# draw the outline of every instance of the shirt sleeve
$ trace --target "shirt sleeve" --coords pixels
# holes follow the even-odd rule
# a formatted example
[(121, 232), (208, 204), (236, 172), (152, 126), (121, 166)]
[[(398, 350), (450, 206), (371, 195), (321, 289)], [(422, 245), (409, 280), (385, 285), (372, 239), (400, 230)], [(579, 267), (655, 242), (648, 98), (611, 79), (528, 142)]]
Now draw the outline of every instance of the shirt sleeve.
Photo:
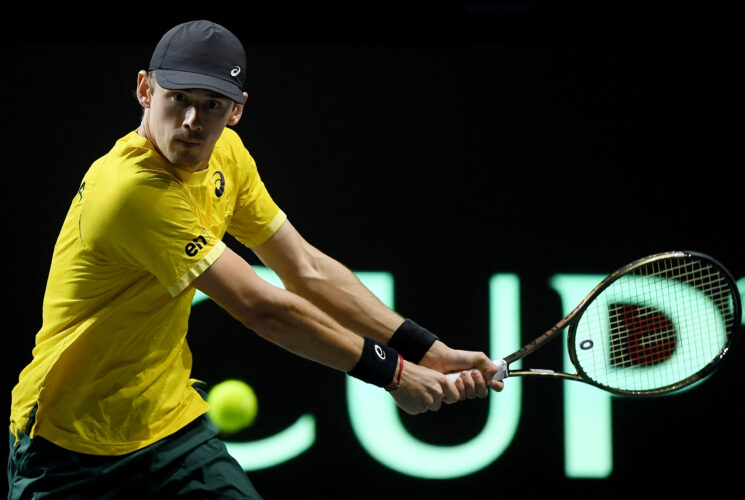
[(255, 161), (242, 144), (232, 152), (241, 166), (241, 170), (244, 174), (233, 214), (227, 230), (230, 234), (247, 247), (252, 248), (264, 243), (279, 229), (286, 219), (286, 215), (275, 202), (270, 195), (260, 176)]
[(106, 258), (126, 266), (141, 268), (149, 271), (174, 297), (180, 293), (218, 258), (225, 248), (225, 244), (202, 224), (189, 194), (177, 181), (157, 174), (143, 174), (101, 200), (99, 196), (88, 201), (80, 215), (80, 236), (89, 248)]

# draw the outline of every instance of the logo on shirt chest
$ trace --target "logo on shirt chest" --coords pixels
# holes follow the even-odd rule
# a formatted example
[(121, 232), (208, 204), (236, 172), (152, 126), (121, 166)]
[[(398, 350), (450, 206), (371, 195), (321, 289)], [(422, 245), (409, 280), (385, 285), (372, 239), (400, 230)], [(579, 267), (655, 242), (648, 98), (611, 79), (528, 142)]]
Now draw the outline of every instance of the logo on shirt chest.
[(212, 177), (215, 187), (215, 195), (219, 198), (224, 194), (225, 188), (225, 178), (222, 171), (216, 171)]

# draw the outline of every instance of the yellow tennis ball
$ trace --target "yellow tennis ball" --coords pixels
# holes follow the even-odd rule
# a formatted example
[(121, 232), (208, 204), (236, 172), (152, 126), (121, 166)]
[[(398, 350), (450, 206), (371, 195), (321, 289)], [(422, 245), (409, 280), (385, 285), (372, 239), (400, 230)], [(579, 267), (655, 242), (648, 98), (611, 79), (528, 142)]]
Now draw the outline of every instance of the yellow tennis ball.
[(231, 433), (236, 432), (249, 426), (253, 423), (258, 411), (257, 399), (253, 390), (249, 385), (242, 381), (234, 379), (230, 379), (215, 385), (208, 394), (207, 401), (210, 406), (208, 416), (217, 427), (224, 433)]

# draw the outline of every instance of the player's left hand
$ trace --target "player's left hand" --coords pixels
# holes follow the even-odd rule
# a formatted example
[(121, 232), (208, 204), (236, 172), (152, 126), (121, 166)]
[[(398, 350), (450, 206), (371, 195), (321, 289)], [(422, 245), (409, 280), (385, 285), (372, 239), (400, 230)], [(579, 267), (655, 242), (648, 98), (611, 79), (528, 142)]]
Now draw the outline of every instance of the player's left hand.
[(497, 367), (486, 354), (481, 352), (458, 350), (452, 349), (438, 339), (432, 346), (422, 359), (419, 364), (446, 374), (461, 371), (462, 373), (455, 382), (460, 394), (460, 400), (486, 397), (490, 389), (500, 392), (504, 387), (503, 381), (492, 379), (497, 372)]

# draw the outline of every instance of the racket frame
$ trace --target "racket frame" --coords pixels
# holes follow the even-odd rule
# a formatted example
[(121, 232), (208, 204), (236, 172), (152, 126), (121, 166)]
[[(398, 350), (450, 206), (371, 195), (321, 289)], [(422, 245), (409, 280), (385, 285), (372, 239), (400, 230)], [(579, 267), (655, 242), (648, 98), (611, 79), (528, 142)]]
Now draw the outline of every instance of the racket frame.
[[(708, 377), (717, 367), (732, 346), (740, 326), (741, 318), (741, 302), (735, 279), (723, 265), (709, 256), (698, 252), (690, 251), (672, 251), (652, 255), (639, 259), (615, 271), (600, 282), (572, 311), (544, 333), (517, 351), (498, 361), (500, 370), (495, 378), (502, 378), (518, 376), (536, 376), (557, 378), (583, 382), (618, 395), (642, 397), (662, 395), (678, 391)], [(671, 258), (695, 258), (709, 263), (717, 268), (728, 282), (729, 287), (733, 290), (732, 296), (733, 328), (728, 334), (727, 343), (710, 363), (696, 373), (674, 384), (655, 389), (634, 391), (616, 389), (594, 381), (583, 371), (578, 361), (574, 339), (582, 315), (596, 297), (622, 276), (653, 262)], [(570, 360), (577, 372), (573, 374), (545, 369), (509, 369), (509, 365), (529, 355), (559, 336), (568, 326), (567, 346)]]

